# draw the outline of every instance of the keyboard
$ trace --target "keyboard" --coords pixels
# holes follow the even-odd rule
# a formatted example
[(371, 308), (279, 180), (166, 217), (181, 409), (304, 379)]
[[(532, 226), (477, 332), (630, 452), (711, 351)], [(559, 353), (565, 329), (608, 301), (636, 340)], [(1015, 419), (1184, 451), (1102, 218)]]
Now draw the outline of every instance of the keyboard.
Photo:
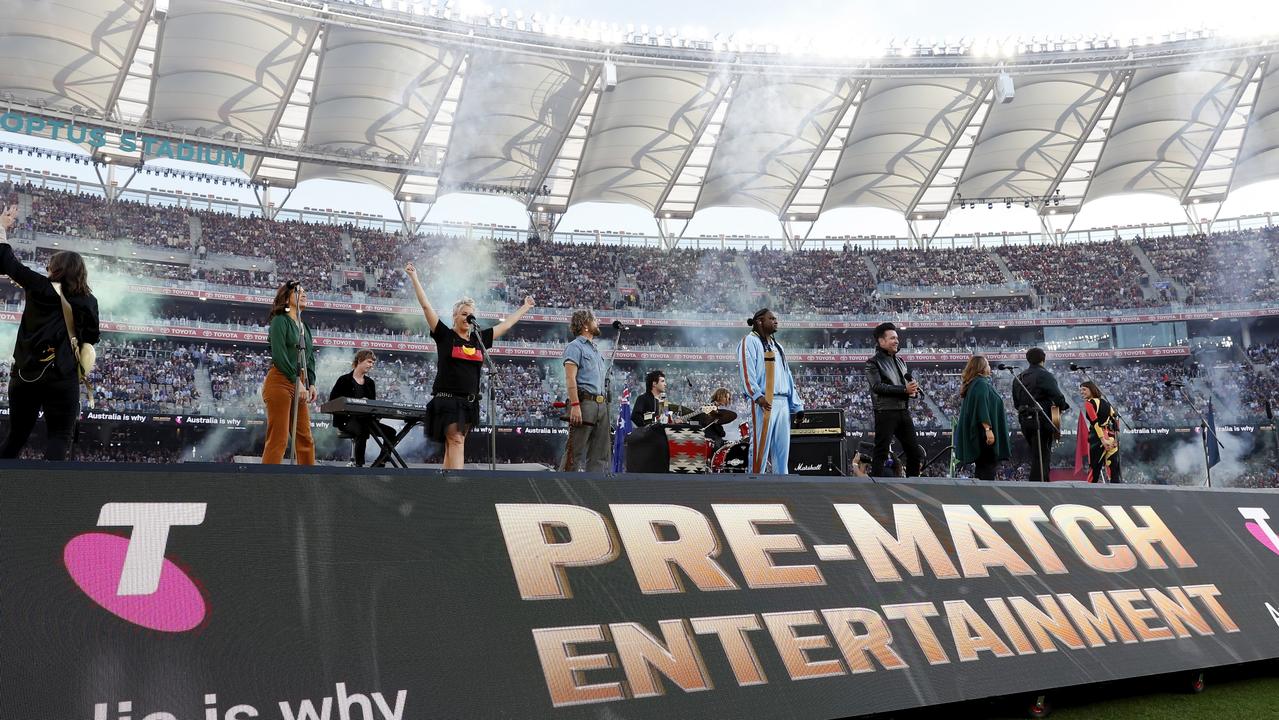
[(384, 419), (407, 420), (425, 420), (427, 412), (426, 405), (394, 402), (390, 401), (340, 397), (330, 400), (321, 406), (321, 412), (332, 414), (344, 414), (370, 416)]

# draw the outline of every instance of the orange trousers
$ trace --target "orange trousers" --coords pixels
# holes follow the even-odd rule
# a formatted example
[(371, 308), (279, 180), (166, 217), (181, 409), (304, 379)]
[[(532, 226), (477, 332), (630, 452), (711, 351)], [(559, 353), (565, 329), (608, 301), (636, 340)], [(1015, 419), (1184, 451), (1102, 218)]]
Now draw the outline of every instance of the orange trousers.
[(273, 365), (268, 371), (262, 389), (262, 397), (267, 409), (266, 439), (261, 462), (265, 464), (281, 464), (288, 447), (290, 431), (290, 405), (297, 401), (298, 412), (296, 459), (298, 465), (315, 465), (315, 449), (309, 418), (309, 407), (304, 396), (299, 403), (296, 399), (296, 385)]

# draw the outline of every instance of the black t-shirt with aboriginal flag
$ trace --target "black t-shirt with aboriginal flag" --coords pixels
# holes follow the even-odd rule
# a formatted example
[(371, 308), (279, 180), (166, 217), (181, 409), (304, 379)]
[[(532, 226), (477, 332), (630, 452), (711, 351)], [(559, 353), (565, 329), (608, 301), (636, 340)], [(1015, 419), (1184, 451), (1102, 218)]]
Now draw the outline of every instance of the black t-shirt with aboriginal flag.
[[(480, 383), (484, 351), (476, 341), (473, 330), (470, 339), (464, 339), (441, 320), (437, 324), (431, 335), (437, 345), (438, 353), (438, 369), (432, 391), (434, 393), (445, 392), (461, 395), (478, 395), (480, 391)], [(494, 337), (493, 327), (481, 331), (484, 348), (491, 347)]]

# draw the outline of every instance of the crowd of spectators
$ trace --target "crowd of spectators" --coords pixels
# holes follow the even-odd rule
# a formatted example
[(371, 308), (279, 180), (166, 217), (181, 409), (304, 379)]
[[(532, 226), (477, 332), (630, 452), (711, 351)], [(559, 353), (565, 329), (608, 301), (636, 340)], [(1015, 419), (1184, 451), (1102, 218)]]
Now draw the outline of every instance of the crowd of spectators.
[(1024, 246), (1002, 246), (995, 250), (1016, 276), (1033, 286), (1038, 294), (1041, 307), (1051, 310), (1092, 310), (1100, 308), (1130, 308), (1154, 305), (1167, 305), (1167, 300), (1154, 295), (1147, 299), (1142, 290), (1143, 285), (1149, 286), (1149, 277), (1126, 243), (1116, 241)]
[[(772, 250), (745, 253), (751, 277), (766, 293), (771, 304), (781, 312), (830, 315), (841, 314), (862, 314), (874, 311), (873, 280), (861, 253), (847, 249), (843, 251), (814, 250), (797, 253)], [(740, 289), (728, 287), (725, 292), (741, 294)]]
[(101, 197), (85, 193), (74, 194), (40, 189), (28, 189), (32, 199), (31, 213), (23, 227), (39, 232), (105, 240), (126, 239), (137, 244), (168, 249), (191, 250), (191, 236), (188, 212), (181, 208), (167, 205), (149, 205), (123, 199), (111, 204)]
[[(285, 278), (301, 280), (321, 292), (352, 292), (409, 299), (401, 268), (410, 259), (428, 270), (438, 270), (449, 283), (468, 282), (465, 294), (517, 303), (532, 294), (543, 307), (637, 308), (654, 311), (715, 313), (747, 311), (766, 304), (786, 313), (857, 314), (884, 312), (931, 314), (1018, 312), (1036, 309), (1077, 310), (1158, 306), (1180, 299), (1172, 282), (1185, 287), (1189, 304), (1279, 299), (1273, 252), (1279, 231), (1274, 228), (1199, 236), (1045, 245), (1001, 245), (988, 248), (788, 251), (649, 247), (395, 234), (354, 226), (285, 221), (122, 201), (109, 203), (97, 196), (26, 187), (33, 209), (21, 227), (38, 232), (96, 238), (119, 237), (158, 247), (196, 249), (198, 258), (218, 253), (273, 261), (274, 272), (200, 270), (187, 276), (165, 265), (137, 266), (138, 271), (167, 279), (200, 278), (208, 281), (268, 287)], [(1016, 280), (1030, 284), (1039, 305), (1017, 292), (993, 298), (932, 297), (907, 299), (879, 296), (867, 262), (874, 264), (880, 281), (910, 287), (946, 288), (1007, 283), (1000, 258)], [(1159, 277), (1151, 278), (1137, 258), (1140, 251), (1150, 257)]]
[(161, 340), (126, 342), (108, 336), (96, 348), (104, 361), (97, 364), (89, 379), (94, 388), (97, 411), (191, 413), (198, 409), (199, 395), (194, 380), (196, 364), (189, 349), (182, 345), (174, 346)]
[(951, 297), (907, 298), (885, 298), (882, 302), (882, 308), (891, 313), (935, 315), (969, 315), (989, 313), (1011, 313), (1024, 312), (1031, 309), (1030, 299), (1026, 296), (1010, 296), (965, 298)]
[(1279, 411), (1279, 340), (1254, 346), (1247, 351), (1248, 365), (1241, 367), (1236, 379), (1240, 403), (1252, 418), (1264, 418)]
[(245, 257), (264, 257), (274, 261), (274, 274), (277, 279), (298, 280), (317, 291), (329, 291), (332, 287), (332, 275), (337, 266), (349, 258), (342, 245), (342, 228), (338, 226), (289, 220), (271, 221), (259, 216), (242, 216), (201, 210), (198, 214), (201, 229), (200, 244), (207, 252)]
[(1269, 226), (1255, 231), (1234, 231), (1187, 237), (1183, 236), (1151, 238), (1139, 240), (1140, 245), (1161, 276), (1177, 281), (1187, 289), (1187, 304), (1199, 305), (1226, 302), (1279, 301), (1279, 280), (1274, 253), (1279, 236), (1279, 228)]
[(967, 286), (1000, 285), (1005, 283), (1005, 279), (997, 263), (987, 250), (972, 248), (921, 250), (910, 249), (878, 250), (867, 254), (876, 266), (879, 281), (901, 286)]

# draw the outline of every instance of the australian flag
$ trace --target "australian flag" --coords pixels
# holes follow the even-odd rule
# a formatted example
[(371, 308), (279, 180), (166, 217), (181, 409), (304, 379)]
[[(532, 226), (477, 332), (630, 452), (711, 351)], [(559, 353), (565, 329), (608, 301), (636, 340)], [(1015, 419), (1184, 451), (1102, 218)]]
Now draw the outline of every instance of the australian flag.
[(624, 472), (625, 462), (625, 438), (634, 429), (631, 417), (631, 407), (629, 403), (631, 391), (628, 387), (622, 392), (618, 418), (616, 422), (612, 458), (612, 468), (614, 473)]

